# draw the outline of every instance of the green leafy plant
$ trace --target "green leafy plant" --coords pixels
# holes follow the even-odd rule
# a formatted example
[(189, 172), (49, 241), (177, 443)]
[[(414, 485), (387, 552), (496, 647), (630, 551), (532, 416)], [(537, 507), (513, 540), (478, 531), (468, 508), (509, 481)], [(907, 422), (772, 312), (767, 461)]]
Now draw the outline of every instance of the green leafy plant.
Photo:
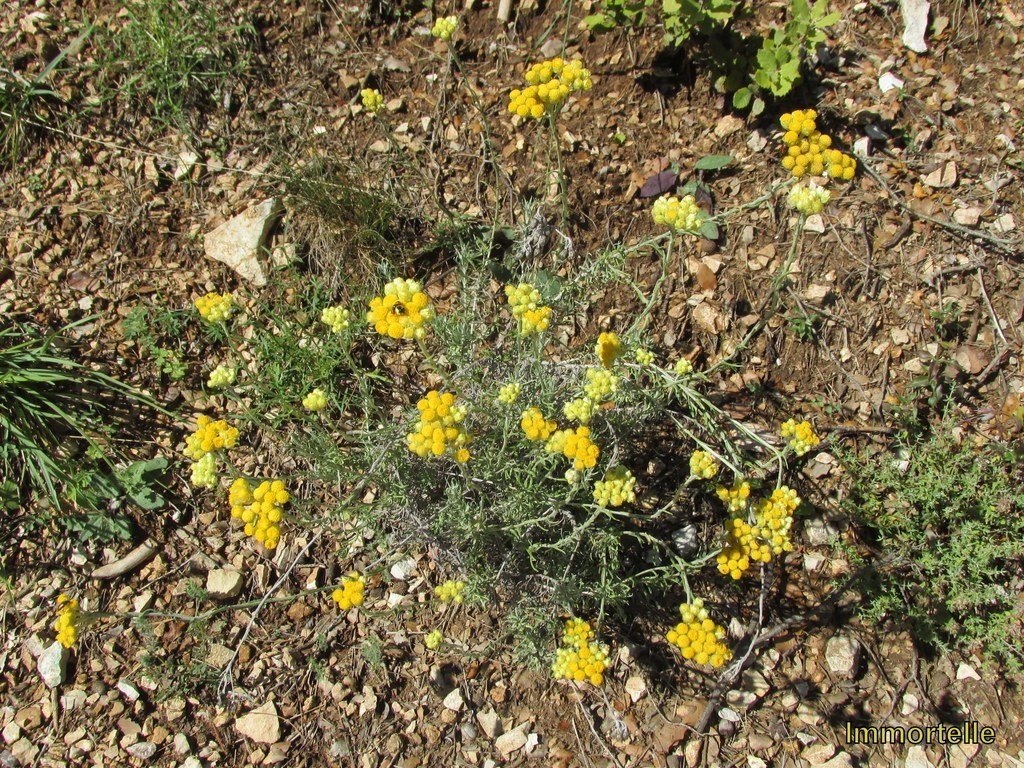
[(170, 122), (181, 122), (185, 112), (191, 107), (209, 103), (230, 76), (245, 71), (244, 38), (252, 30), (249, 24), (232, 24), (225, 19), (225, 12), (214, 4), (188, 0), (135, 0), (126, 5), (127, 20), (123, 29), (109, 35), (107, 67), (122, 73), (118, 91), (129, 100), (143, 103), (156, 118)]
[(1006, 460), (1010, 454), (996, 444), (978, 448), (968, 431), (946, 417), (926, 438), (902, 438), (895, 453), (885, 452), (869, 456), (843, 452), (839, 455), (850, 475), (851, 487), (843, 506), (853, 519), (864, 527), (881, 553), (892, 561), (876, 570), (864, 586), (864, 615), (875, 620), (885, 619), (909, 627), (918, 641), (944, 649), (979, 650), (1017, 670), (1024, 666), (1021, 643), (1024, 638), (1024, 617), (1012, 585), (1024, 577), (1024, 488), (1020, 464)]
[(80, 49), (93, 30), (91, 25), (78, 35), (75, 40), (50, 61), (37, 75), (28, 78), (7, 67), (0, 67), (0, 159), (8, 163), (14, 163), (21, 155), (24, 143), (33, 130), (45, 124), (52, 113), (51, 105), (60, 98), (50, 84), (56, 69), (68, 55)]
[[(659, 9), (661, 22), (665, 31), (664, 44), (671, 48), (679, 48), (695, 34), (710, 36), (725, 28), (732, 20), (741, 4), (735, 0), (661, 0)], [(598, 13), (585, 17), (584, 22), (593, 32), (609, 32), (617, 28), (643, 26), (654, 4), (654, 0), (605, 0)]]
[[(126, 340), (137, 342), (144, 355), (150, 358), (158, 371), (175, 381), (183, 379), (187, 374), (188, 369), (180, 348), (182, 326), (179, 313), (161, 306), (139, 304), (132, 308), (121, 322), (122, 332)], [(163, 339), (175, 339), (180, 349), (170, 349), (163, 345)]]
[(101, 497), (81, 473), (88, 465), (109, 467), (111, 451), (107, 437), (110, 425), (121, 420), (116, 410), (125, 399), (140, 403), (153, 404), (146, 397), (114, 378), (74, 360), (66, 336), (73, 328), (88, 321), (84, 319), (55, 331), (44, 331), (29, 323), (15, 322), (0, 330), (0, 456), (5, 476), (23, 490), (29, 488), (47, 498), (56, 509), (63, 506), (64, 490), (71, 490), (75, 504), (94, 509)]
[(763, 38), (756, 54), (756, 66), (750, 73), (750, 82), (734, 92), (732, 101), (735, 107), (741, 109), (751, 105), (753, 114), (761, 114), (765, 105), (764, 94), (780, 97), (788, 94), (801, 79), (801, 67), (808, 52), (812, 52), (827, 40), (824, 30), (838, 21), (841, 15), (837, 12), (828, 13), (828, 0), (817, 0), (812, 5), (806, 0), (792, 0), (789, 20), (784, 27)]

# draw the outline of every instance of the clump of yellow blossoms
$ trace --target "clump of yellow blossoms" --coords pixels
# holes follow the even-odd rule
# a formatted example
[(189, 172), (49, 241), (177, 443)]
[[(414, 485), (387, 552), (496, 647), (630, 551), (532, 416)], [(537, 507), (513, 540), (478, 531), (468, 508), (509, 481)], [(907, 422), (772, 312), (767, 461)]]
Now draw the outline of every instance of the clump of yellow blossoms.
[(603, 332), (599, 336), (596, 346), (595, 351), (605, 369), (611, 368), (614, 362), (623, 352), (621, 343), (616, 333), (612, 332)]
[(318, 412), (324, 410), (327, 406), (327, 399), (326, 395), (322, 389), (316, 388), (307, 394), (302, 400), (302, 404), (305, 409), (312, 412)]
[(584, 392), (587, 398), (597, 403), (606, 401), (617, 392), (618, 384), (618, 377), (609, 370), (595, 368), (588, 368), (585, 372), (586, 382), (584, 386)]
[(780, 124), (786, 132), (782, 139), (788, 150), (782, 160), (783, 167), (790, 171), (794, 177), (800, 178), (808, 174), (817, 176), (826, 175), (834, 179), (853, 180), (857, 164), (854, 159), (838, 150), (831, 149), (832, 139), (818, 130), (815, 122), (817, 115), (813, 108), (784, 114), (780, 117)]
[(568, 402), (563, 405), (563, 413), (567, 419), (587, 425), (600, 408), (600, 404), (588, 397), (583, 397)]
[(198, 460), (192, 463), (190, 469), (190, 481), (194, 487), (209, 488), (213, 488), (217, 485), (218, 479), (218, 475), (216, 469), (216, 460), (214, 454), (208, 453)]
[(427, 649), (431, 650), (435, 650), (440, 646), (444, 639), (443, 633), (439, 630), (434, 630), (425, 635), (424, 639), (424, 643)]
[(744, 480), (737, 480), (732, 487), (719, 486), (716, 490), (719, 499), (726, 503), (730, 512), (734, 513), (739, 512), (745, 509), (747, 505), (747, 501), (750, 495), (750, 486), (748, 482)]
[(663, 195), (654, 202), (652, 208), (652, 217), (655, 224), (666, 226), (675, 231), (697, 232), (703, 223), (703, 215), (693, 195), (687, 195), (680, 199), (674, 196)]
[(644, 348), (638, 348), (635, 352), (635, 356), (637, 363), (643, 366), (651, 366), (655, 361), (655, 357), (654, 353)]
[(793, 187), (788, 196), (789, 204), (800, 213), (808, 216), (820, 213), (831, 198), (830, 192), (811, 181), (806, 185), (800, 185)]
[(235, 382), (237, 377), (237, 369), (228, 365), (220, 364), (210, 373), (207, 382), (207, 388), (216, 389), (232, 386)]
[(456, 404), (453, 393), (442, 393), (436, 390), (431, 390), (416, 404), (420, 415), (413, 432), (407, 434), (407, 443), (409, 450), (422, 458), (432, 455), (438, 457), (451, 452), (456, 461), (462, 463), (469, 460), (470, 454), (466, 446), (470, 439), (462, 424), (467, 414), (466, 407)]
[(207, 321), (213, 323), (227, 320), (232, 312), (234, 299), (231, 293), (218, 294), (211, 292), (204, 296), (196, 299), (194, 303), (201, 317)]
[(700, 598), (695, 598), (692, 603), (684, 603), (680, 605), (681, 622), (666, 634), (668, 641), (679, 648), (684, 658), (693, 660), (699, 664), (709, 664), (718, 669), (733, 657), (731, 651), (724, 643), (726, 633), (724, 628), (713, 621)]
[(525, 75), (528, 86), (524, 89), (513, 89), (510, 93), (508, 111), (521, 117), (539, 119), (546, 113), (556, 114), (561, 108), (571, 92), (590, 90), (592, 86), (591, 73), (578, 61), (567, 62), (559, 57), (530, 66)]
[(363, 604), (364, 600), (364, 593), (365, 581), (362, 575), (354, 571), (342, 579), (341, 586), (332, 592), (332, 598), (338, 605), (341, 610), (348, 610)]
[(691, 475), (699, 479), (709, 479), (715, 476), (718, 471), (718, 464), (715, 458), (709, 453), (701, 450), (696, 450), (691, 456), (689, 464)]
[(636, 499), (635, 491), (636, 479), (626, 467), (619, 465), (608, 470), (605, 475), (603, 480), (597, 481), (594, 486), (593, 496), (597, 504), (601, 507), (619, 507), (626, 503), (634, 503)]
[(789, 439), (789, 445), (794, 451), (797, 456), (802, 456), (821, 443), (821, 438), (814, 430), (813, 426), (807, 421), (797, 422), (791, 418), (782, 424), (781, 431), (782, 436)]
[(541, 297), (539, 291), (533, 286), (527, 283), (521, 283), (516, 286), (506, 285), (504, 290), (513, 315), (520, 323), (520, 335), (527, 336), (545, 331), (549, 327), (552, 311), (551, 307), (540, 305)]
[(349, 327), (350, 323), (350, 312), (345, 308), (341, 306), (330, 306), (323, 309), (321, 313), (321, 321), (325, 324), (335, 333), (341, 333)]
[(66, 648), (71, 648), (77, 640), (79, 632), (80, 618), (79, 600), (70, 598), (63, 593), (57, 598), (58, 610), (58, 616), (53, 626), (57, 641)]
[(373, 298), (369, 304), (370, 310), (367, 314), (367, 321), (373, 325), (377, 333), (396, 339), (424, 338), (426, 331), (425, 326), (434, 316), (434, 311), (427, 296), (422, 290), (421, 282), (410, 279), (396, 278), (385, 286), (383, 296)]
[(575, 431), (566, 429), (554, 432), (546, 445), (546, 450), (552, 453), (561, 453), (568, 458), (573, 460), (573, 469), (580, 470), (592, 468), (596, 465), (600, 452), (598, 447), (590, 438), (590, 429), (585, 426), (580, 426)]
[(245, 534), (252, 537), (269, 549), (276, 549), (280, 536), (280, 522), (283, 516), (283, 506), (291, 499), (282, 480), (262, 481), (254, 490), (245, 478), (237, 478), (229, 488), (229, 503), (231, 507), (231, 516), (243, 521)]
[(464, 602), (465, 583), (460, 580), (449, 580), (435, 587), (434, 592), (437, 597), (443, 602), (460, 604)]
[(794, 512), (801, 502), (795, 491), (785, 486), (779, 486), (769, 498), (759, 500), (754, 506), (753, 524), (739, 515), (734, 516), (727, 522), (725, 544), (717, 559), (719, 572), (738, 580), (754, 562), (768, 563), (773, 555), (780, 555), (793, 549), (790, 534)]
[(561, 647), (557, 650), (555, 660), (552, 666), (552, 672), (555, 678), (577, 681), (587, 681), (596, 686), (602, 685), (603, 675), (609, 664), (609, 649), (607, 645), (594, 642), (594, 633), (589, 623), (576, 618), (570, 618), (566, 623)]
[(535, 407), (531, 407), (522, 412), (520, 424), (523, 431), (527, 439), (533, 441), (547, 440), (557, 428), (557, 422), (545, 418), (539, 408)]
[(674, 372), (680, 376), (687, 376), (693, 372), (693, 366), (690, 360), (686, 358), (681, 358), (674, 364)]
[(186, 446), (183, 454), (197, 462), (206, 455), (220, 449), (229, 449), (236, 446), (239, 434), (237, 429), (228, 425), (225, 420), (213, 420), (210, 416), (202, 415), (197, 418), (197, 427), (194, 433), (186, 438)]
[(452, 16), (438, 18), (432, 28), (431, 32), (432, 36), (443, 41), (450, 41), (458, 24), (458, 17)]
[(511, 383), (501, 387), (497, 398), (499, 402), (510, 405), (515, 403), (518, 399), (522, 391), (522, 385), (518, 383)]
[(360, 91), (361, 102), (364, 108), (372, 114), (376, 113), (384, 106), (384, 98), (380, 91), (376, 89), (366, 88)]

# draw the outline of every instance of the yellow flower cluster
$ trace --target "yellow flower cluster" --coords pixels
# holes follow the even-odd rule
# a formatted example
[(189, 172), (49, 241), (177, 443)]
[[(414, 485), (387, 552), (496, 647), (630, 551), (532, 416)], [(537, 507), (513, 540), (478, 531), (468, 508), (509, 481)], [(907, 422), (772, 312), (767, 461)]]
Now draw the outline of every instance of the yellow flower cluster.
[(557, 423), (552, 420), (546, 420), (539, 408), (535, 407), (531, 407), (522, 413), (520, 424), (528, 440), (534, 441), (547, 440), (557, 428)]
[(675, 196), (663, 195), (654, 202), (652, 208), (652, 217), (655, 224), (666, 226), (675, 231), (681, 231), (696, 232), (703, 223), (702, 213), (693, 195), (687, 195), (680, 199)]
[(432, 36), (443, 41), (449, 41), (453, 35), (458, 23), (458, 17), (452, 16), (438, 18), (432, 28), (431, 32)]
[(323, 309), (321, 313), (321, 321), (325, 324), (335, 333), (341, 333), (349, 327), (350, 323), (350, 312), (345, 308), (341, 306), (330, 306)]
[(470, 458), (469, 450), (465, 447), (470, 439), (462, 424), (467, 414), (466, 407), (456, 404), (453, 393), (442, 393), (436, 390), (430, 390), (417, 403), (417, 408), (420, 414), (413, 431), (407, 435), (407, 444), (410, 451), (422, 458), (432, 455), (438, 457), (451, 452), (456, 461), (463, 463)]
[(541, 296), (538, 290), (533, 286), (527, 283), (521, 283), (516, 286), (506, 285), (504, 290), (513, 315), (520, 322), (520, 335), (525, 336), (545, 331), (549, 327), (552, 311), (551, 307), (540, 305)]
[(211, 292), (202, 297), (195, 299), (194, 303), (201, 317), (207, 321), (213, 323), (227, 320), (232, 311), (234, 298), (231, 293), (218, 294)]
[(605, 671), (609, 665), (609, 648), (605, 645), (593, 641), (594, 633), (589, 624), (579, 619), (571, 618), (566, 623), (562, 641), (563, 645), (557, 650), (555, 660), (552, 666), (552, 672), (555, 678), (578, 681), (587, 681), (596, 686), (602, 685)]
[(588, 397), (583, 397), (568, 402), (563, 405), (563, 412), (566, 418), (573, 421), (577, 421), (586, 426), (599, 409), (600, 404)]
[(773, 491), (771, 497), (759, 501), (755, 506), (755, 518), (760, 532), (770, 547), (773, 554), (780, 555), (793, 549), (790, 535), (794, 513), (801, 501), (795, 490), (785, 486), (781, 486)]
[(183, 453), (193, 461), (190, 468), (192, 484), (198, 487), (213, 488), (217, 483), (216, 460), (215, 451), (236, 447), (239, 434), (237, 429), (228, 425), (224, 419), (215, 421), (208, 416), (202, 414), (197, 420), (197, 427), (194, 433), (186, 437), (186, 446)]
[(80, 614), (79, 601), (71, 598), (62, 593), (57, 599), (58, 607), (58, 616), (53, 626), (57, 641), (66, 648), (71, 648), (77, 640), (79, 634)]
[(750, 567), (753, 562), (769, 563), (773, 554), (778, 555), (793, 549), (790, 534), (794, 511), (801, 504), (796, 492), (784, 485), (775, 490), (769, 498), (758, 501), (754, 507), (754, 524), (738, 515), (731, 518), (726, 525), (726, 541), (717, 559), (719, 572), (738, 580)]
[(789, 203), (798, 212), (808, 216), (820, 213), (831, 198), (830, 192), (811, 181), (806, 185), (796, 185), (790, 192), (788, 197)]
[(186, 438), (186, 447), (183, 454), (195, 461), (202, 459), (205, 455), (221, 449), (229, 449), (236, 446), (239, 434), (237, 429), (228, 425), (225, 420), (214, 420), (204, 414), (197, 418), (197, 428), (193, 434)]
[(324, 410), (327, 406), (327, 399), (326, 395), (322, 389), (316, 388), (307, 394), (302, 400), (302, 404), (305, 409), (312, 412), (318, 412)]
[(215, 455), (211, 453), (203, 455), (198, 461), (193, 462), (190, 467), (190, 481), (193, 486), (203, 488), (214, 488), (217, 484), (218, 478)]
[(691, 475), (699, 479), (709, 479), (715, 476), (718, 471), (718, 464), (715, 458), (709, 453), (701, 450), (696, 450), (691, 456), (689, 463)]
[(584, 385), (585, 396), (596, 403), (605, 402), (618, 391), (618, 377), (609, 370), (594, 368), (588, 368), (585, 372), (586, 383)]
[(384, 106), (384, 98), (380, 91), (376, 89), (366, 88), (360, 91), (361, 102), (364, 108), (372, 114), (376, 113)]
[(525, 118), (541, 118), (545, 113), (556, 114), (561, 108), (571, 92), (592, 89), (591, 73), (578, 61), (567, 62), (559, 57), (530, 66), (525, 75), (528, 86), (524, 89), (513, 89), (510, 93), (508, 111)]
[(709, 664), (718, 669), (733, 657), (731, 651), (724, 643), (726, 633), (724, 628), (713, 621), (700, 598), (695, 598), (692, 603), (683, 603), (680, 607), (682, 621), (665, 635), (668, 641), (679, 648), (684, 658), (693, 660), (699, 664)]
[(573, 460), (573, 469), (578, 470), (593, 468), (596, 464), (600, 452), (598, 447), (590, 438), (590, 429), (585, 426), (579, 426), (575, 431), (567, 429), (554, 432), (546, 444), (546, 450), (552, 453), (561, 453), (568, 458)]
[(518, 399), (522, 391), (522, 385), (518, 383), (511, 383), (501, 387), (497, 398), (499, 402), (510, 405), (515, 403)]
[(363, 604), (364, 600), (365, 579), (357, 572), (353, 571), (343, 578), (340, 587), (335, 589), (332, 593), (332, 598), (338, 605), (341, 610), (348, 610)]
[(674, 372), (680, 376), (687, 376), (693, 372), (693, 366), (690, 360), (686, 358), (681, 358), (674, 364)]
[(237, 376), (237, 368), (220, 364), (210, 373), (207, 383), (207, 387), (214, 389), (224, 388), (234, 384)]
[(653, 364), (655, 360), (655, 356), (654, 353), (644, 348), (638, 348), (635, 353), (635, 356), (637, 363), (643, 366), (649, 366)]
[(425, 635), (424, 639), (424, 643), (427, 649), (431, 650), (435, 650), (440, 646), (444, 639), (443, 633), (439, 630), (434, 630)]
[(813, 108), (784, 114), (780, 117), (780, 124), (785, 131), (783, 141), (788, 150), (782, 160), (783, 167), (790, 171), (794, 177), (799, 178), (809, 174), (817, 176), (826, 175), (834, 179), (853, 180), (857, 164), (854, 159), (838, 150), (831, 149), (832, 138), (818, 130), (815, 121), (817, 116)]
[(802, 456), (821, 443), (821, 439), (812, 426), (808, 421), (797, 422), (791, 418), (782, 424), (781, 431), (782, 436), (789, 439), (789, 445), (794, 451), (797, 456)]
[(743, 511), (746, 507), (750, 492), (750, 487), (749, 483), (743, 480), (737, 480), (732, 487), (719, 486), (716, 490), (717, 495), (722, 501), (726, 503), (730, 512), (734, 513)]
[(421, 282), (410, 279), (395, 278), (385, 286), (383, 296), (376, 297), (371, 300), (366, 318), (374, 327), (377, 333), (396, 339), (424, 338), (426, 331), (425, 326), (434, 316), (434, 311), (427, 296), (422, 290)]
[(278, 480), (261, 482), (254, 490), (245, 478), (236, 478), (229, 489), (229, 501), (232, 517), (239, 519), (244, 523), (244, 532), (271, 550), (276, 548), (280, 537), (280, 525), (283, 515), (282, 508), (291, 498), (282, 481)]
[(600, 507), (619, 507), (626, 503), (634, 503), (636, 499), (635, 490), (636, 480), (632, 473), (624, 466), (619, 465), (608, 470), (603, 479), (595, 483), (593, 494), (595, 500)]
[(460, 604), (464, 602), (465, 583), (460, 580), (449, 580), (435, 587), (434, 592), (437, 597), (443, 602)]
[(595, 351), (605, 369), (611, 368), (614, 362), (622, 353), (622, 346), (616, 333), (612, 332), (603, 332), (599, 336), (596, 346)]

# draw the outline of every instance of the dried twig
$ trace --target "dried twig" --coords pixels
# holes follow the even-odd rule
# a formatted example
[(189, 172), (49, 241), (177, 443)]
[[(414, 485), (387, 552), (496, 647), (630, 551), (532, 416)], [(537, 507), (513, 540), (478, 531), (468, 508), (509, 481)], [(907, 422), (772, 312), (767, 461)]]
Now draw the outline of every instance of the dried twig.
[(867, 158), (861, 155), (857, 155), (857, 160), (866, 172), (885, 189), (893, 203), (902, 209), (913, 218), (930, 223), (965, 237), (983, 241), (1004, 252), (1013, 255), (1017, 255), (1021, 252), (1012, 242), (997, 237), (980, 229), (964, 226), (951, 221), (931, 216), (915, 210), (905, 202), (879, 173), (868, 163)]

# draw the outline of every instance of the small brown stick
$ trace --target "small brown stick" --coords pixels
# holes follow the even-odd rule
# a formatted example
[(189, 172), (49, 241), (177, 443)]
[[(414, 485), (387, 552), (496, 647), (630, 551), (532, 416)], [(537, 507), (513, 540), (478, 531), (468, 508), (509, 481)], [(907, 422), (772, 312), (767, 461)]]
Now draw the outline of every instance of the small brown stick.
[(120, 559), (95, 569), (91, 574), (91, 578), (100, 580), (113, 578), (131, 572), (140, 566), (156, 553), (158, 547), (148, 539)]
[(994, 329), (1005, 346), (1010, 345), (1002, 329), (1000, 323), (986, 289), (983, 277), (983, 270), (979, 268), (977, 276), (981, 292), (991, 316)]
[(961, 225), (951, 221), (931, 216), (915, 210), (906, 203), (885, 180), (878, 172), (873, 169), (864, 156), (858, 155), (857, 159), (866, 172), (882, 186), (889, 195), (892, 202), (904, 210), (913, 218), (933, 224), (966, 237), (984, 241), (1004, 252), (1013, 255), (1018, 255), (1020, 251), (1009, 241), (1004, 240), (982, 230)]

